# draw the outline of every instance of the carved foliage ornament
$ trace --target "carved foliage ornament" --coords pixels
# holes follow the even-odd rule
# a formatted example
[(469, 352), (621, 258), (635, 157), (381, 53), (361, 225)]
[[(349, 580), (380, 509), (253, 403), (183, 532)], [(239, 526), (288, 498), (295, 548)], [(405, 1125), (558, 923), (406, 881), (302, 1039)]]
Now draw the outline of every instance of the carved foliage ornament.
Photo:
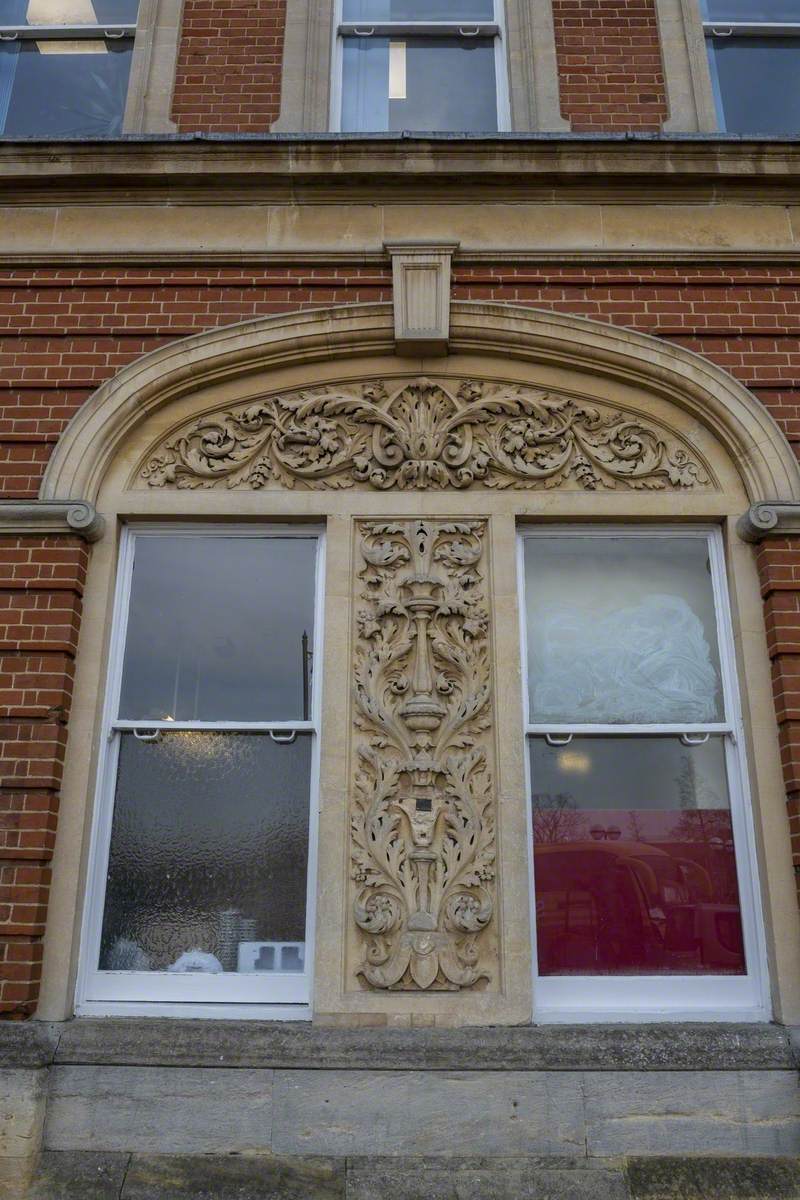
[(482, 936), (494, 912), (495, 838), (494, 797), (487, 757), (487, 735), (492, 719), (487, 615), (481, 570), (485, 524), (480, 521), (417, 521), (393, 523), (363, 522), (360, 527), (362, 606), (358, 612), (355, 664), (356, 745), (357, 767), (351, 809), (352, 872), (355, 883), (354, 918), (363, 935), (363, 957), (357, 972), (374, 989), (460, 989), (492, 978)]
[(476, 483), (489, 487), (552, 487), (570, 485), (589, 490), (623, 487), (640, 489), (691, 488), (710, 484), (705, 468), (675, 437), (636, 416), (608, 407), (590, 406), (575, 397), (514, 385), (464, 381), (460, 385), (417, 379), (412, 381), (325, 386), (257, 401), (251, 405), (194, 420), (150, 457), (140, 474), (149, 486), (186, 488), (296, 486), (313, 488), (364, 485), (379, 489), (467, 488)]

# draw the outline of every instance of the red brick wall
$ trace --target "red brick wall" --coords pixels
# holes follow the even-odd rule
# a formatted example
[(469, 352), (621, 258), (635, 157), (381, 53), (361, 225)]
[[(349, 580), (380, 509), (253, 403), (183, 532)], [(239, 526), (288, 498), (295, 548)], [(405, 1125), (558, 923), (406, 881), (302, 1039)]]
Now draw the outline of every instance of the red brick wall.
[(279, 115), (285, 10), (286, 0), (185, 0), (183, 21), (173, 103), (173, 117), (181, 132), (250, 133), (267, 132)]
[[(35, 497), (44, 465), (65, 423), (97, 386), (140, 355), (181, 336), (259, 315), (390, 298), (389, 266), (310, 268), (18, 269), (0, 271), (0, 484), (5, 497)], [(0, 789), (5, 872), (0, 912), (8, 958), (0, 1006), (17, 1015), (33, 1007), (52, 842), (86, 550), (76, 539), (25, 538), (0, 540), (0, 594), (12, 616), (0, 641), (0, 715), (5, 743)], [(580, 315), (647, 332), (706, 355), (748, 385), (765, 403), (800, 454), (800, 268), (746, 267), (488, 266), (455, 269), (453, 293), (457, 299), (490, 299)], [(800, 571), (800, 547), (769, 543), (761, 551), (788, 794), (797, 848), (800, 783), (800, 711), (791, 687), (800, 659), (800, 637), (792, 633), (793, 613), (800, 613), (800, 592), (777, 585)]]
[(658, 131), (668, 115), (658, 27), (654, 0), (552, 0), (558, 63), (562, 114), (570, 119), (573, 132)]
[(0, 536), (0, 770), (0, 1014), (11, 1017), (28, 1016), (35, 1008), (41, 970), (41, 958), (60, 785), (87, 554), (85, 544), (78, 538)]

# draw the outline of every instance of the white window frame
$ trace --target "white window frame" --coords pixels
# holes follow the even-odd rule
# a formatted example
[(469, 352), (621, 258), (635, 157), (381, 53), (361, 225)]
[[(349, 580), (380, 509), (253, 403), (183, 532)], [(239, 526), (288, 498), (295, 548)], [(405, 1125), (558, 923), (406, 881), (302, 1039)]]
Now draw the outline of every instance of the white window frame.
[[(732, 622), (729, 603), (722, 532), (716, 525), (638, 526), (623, 525), (543, 526), (522, 525), (518, 533), (518, 577), (522, 667), (526, 796), (534, 982), (534, 1021), (545, 1023), (613, 1021), (704, 1020), (758, 1021), (771, 1019), (762, 907), (758, 884), (755, 834), (744, 747), (744, 727), (737, 682)], [(736, 860), (747, 975), (588, 975), (540, 976), (538, 970), (531, 769), (528, 743), (531, 737), (592, 735), (647, 736), (684, 733), (696, 736), (706, 734), (723, 737)], [(701, 725), (654, 724), (633, 726), (588, 724), (546, 724), (529, 722), (528, 660), (524, 549), (527, 540), (589, 536), (640, 539), (677, 536), (703, 538), (708, 543), (717, 627), (725, 720)]]
[(699, 0), (714, 102), (716, 109), (719, 131), (727, 132), (727, 127), (716, 59), (711, 42), (713, 38), (728, 37), (792, 37), (797, 39), (798, 49), (800, 53), (800, 19), (794, 22), (781, 21), (775, 22), (756, 20), (715, 21), (707, 19), (707, 9), (705, 0)]
[[(343, 0), (335, 0), (334, 14), (335, 28), (332, 50), (330, 114), (332, 132), (341, 132), (343, 93), (343, 40), (345, 36), (379, 37), (422, 36), (438, 37), (459, 35), (464, 30), (470, 30), (469, 36), (493, 36), (497, 114), (497, 133), (511, 130), (511, 124), (504, 0), (494, 0), (494, 19), (486, 21), (422, 21), (344, 22), (343, 17)], [(461, 132), (490, 133), (494, 131), (467, 131)], [(409, 132), (425, 133), (430, 131), (422, 129)], [(383, 131), (362, 131), (366, 133)]]
[[(102, 724), (75, 1002), (77, 1015), (135, 1015), (310, 1020), (312, 1010), (319, 801), (319, 775), (322, 675), (320, 665), (313, 673), (310, 720), (284, 721), (134, 721), (117, 719), (129, 612), (135, 544), (138, 539), (161, 536), (271, 538), (303, 538), (316, 541), (313, 654), (312, 663), (323, 663), (325, 539), (320, 526), (263, 524), (249, 525), (149, 523), (124, 526), (121, 536)], [(147, 735), (160, 729), (261, 732), (280, 740), (295, 734), (312, 737), (304, 972), (233, 974), (100, 971), (98, 965), (115, 800), (117, 768), (122, 731), (134, 729)]]

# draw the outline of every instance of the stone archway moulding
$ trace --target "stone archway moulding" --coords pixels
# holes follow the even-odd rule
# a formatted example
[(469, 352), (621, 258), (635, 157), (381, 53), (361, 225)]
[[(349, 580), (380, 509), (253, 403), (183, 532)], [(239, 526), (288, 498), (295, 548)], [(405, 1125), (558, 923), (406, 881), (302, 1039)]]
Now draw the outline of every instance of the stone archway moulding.
[[(724, 448), (739, 474), (752, 505), (769, 501), (800, 502), (800, 469), (790, 446), (767, 410), (744, 386), (703, 357), (645, 335), (580, 318), (514, 306), (456, 301), (451, 308), (450, 351), (506, 360), (557, 365), (635, 385), (671, 403), (707, 428)], [(43, 479), (39, 499), (49, 501), (83, 500), (95, 504), (105, 474), (132, 432), (158, 410), (193, 391), (233, 376), (268, 372), (275, 368), (395, 353), (393, 305), (385, 303), (288, 313), (213, 330), (173, 343), (135, 361), (101, 387), (71, 421), (56, 448)]]

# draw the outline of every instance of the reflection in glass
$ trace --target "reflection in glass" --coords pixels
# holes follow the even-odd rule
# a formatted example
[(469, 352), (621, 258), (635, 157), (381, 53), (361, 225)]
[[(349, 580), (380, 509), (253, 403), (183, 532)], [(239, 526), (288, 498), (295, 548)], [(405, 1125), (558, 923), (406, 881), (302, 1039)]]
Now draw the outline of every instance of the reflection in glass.
[(685, 747), (678, 738), (586, 738), (574, 738), (567, 747), (551, 747), (541, 738), (530, 739), (538, 964), (540, 975), (743, 974), (745, 970), (738, 889), (723, 740), (715, 737), (703, 746)]
[(136, 24), (139, 0), (0, 0), (0, 25), (54, 26), (63, 25), (75, 26), (88, 24), (109, 25)]
[[(449, 37), (393, 39), (374, 37), (347, 37), (343, 39), (343, 73), (342, 130), (346, 132), (416, 131), (445, 132), (494, 132), (498, 128), (494, 39)], [(392, 82), (402, 77), (403, 89), (398, 91)]]
[(398, 21), (452, 21), (467, 22), (471, 20), (490, 21), (494, 19), (494, 0), (398, 0), (343, 0), (343, 18), (344, 22), (369, 21), (377, 22)]
[(309, 718), (310, 647), (313, 643), (316, 538), (165, 536), (138, 537), (136, 543), (119, 715), (123, 719), (291, 721)]
[(276, 745), (268, 735), (174, 731), (154, 743), (139, 742), (134, 735), (122, 733), (99, 964), (101, 970), (203, 972), (302, 971), (304, 966), (311, 739), (300, 735), (291, 745)]
[(796, 135), (800, 130), (800, 38), (760, 37), (708, 38), (715, 66), (726, 132)]
[(526, 538), (525, 552), (530, 722), (586, 724), (696, 724), (723, 720), (723, 705), (713, 592), (705, 538), (577, 537)]
[(768, 22), (800, 22), (800, 5), (797, 0), (701, 0), (703, 20), (723, 22), (727, 21)]
[(0, 132), (3, 136), (92, 137), (117, 136), (121, 134), (134, 39), (126, 37), (121, 39), (84, 39), (22, 40), (0, 43)]

